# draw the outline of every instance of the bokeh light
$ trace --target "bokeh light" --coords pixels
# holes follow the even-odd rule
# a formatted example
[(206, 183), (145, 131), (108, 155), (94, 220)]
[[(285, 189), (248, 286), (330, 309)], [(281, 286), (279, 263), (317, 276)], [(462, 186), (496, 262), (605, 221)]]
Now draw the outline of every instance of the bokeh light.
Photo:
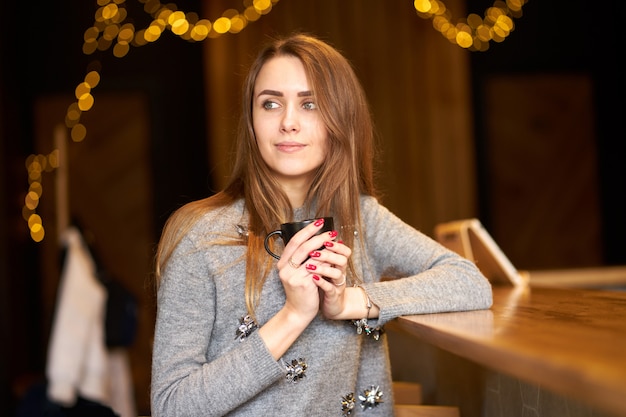
[(492, 7), (486, 9), (484, 18), (474, 13), (470, 14), (465, 18), (461, 18), (454, 24), (451, 12), (441, 0), (414, 0), (414, 5), (417, 15), (425, 19), (432, 19), (433, 27), (452, 43), (471, 51), (487, 51), (491, 41), (498, 42), (504, 41), (514, 29), (514, 23), (512, 18), (518, 18), (522, 16), (522, 7), (529, 0), (517, 0), (495, 1)]

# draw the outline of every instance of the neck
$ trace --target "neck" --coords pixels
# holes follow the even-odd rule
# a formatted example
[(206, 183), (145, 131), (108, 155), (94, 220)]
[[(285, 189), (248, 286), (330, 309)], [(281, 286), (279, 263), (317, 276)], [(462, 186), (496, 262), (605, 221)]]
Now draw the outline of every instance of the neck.
[(281, 182), (281, 187), (287, 196), (291, 205), (292, 209), (300, 208), (304, 204), (306, 195), (308, 190), (309, 190), (310, 184), (309, 182), (296, 181), (294, 182)]

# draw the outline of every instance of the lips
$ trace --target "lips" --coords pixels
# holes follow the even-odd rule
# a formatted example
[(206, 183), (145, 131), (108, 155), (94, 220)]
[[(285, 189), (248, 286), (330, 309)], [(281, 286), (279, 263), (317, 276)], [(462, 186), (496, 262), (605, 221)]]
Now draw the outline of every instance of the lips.
[(306, 145), (296, 142), (281, 142), (275, 145), (278, 150), (282, 152), (288, 153), (292, 153), (297, 152), (305, 148), (307, 146)]

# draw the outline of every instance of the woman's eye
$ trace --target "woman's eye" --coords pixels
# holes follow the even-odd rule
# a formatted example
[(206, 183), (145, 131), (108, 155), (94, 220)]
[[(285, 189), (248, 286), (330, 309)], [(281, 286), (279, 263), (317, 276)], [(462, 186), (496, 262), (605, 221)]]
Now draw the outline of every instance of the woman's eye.
[(310, 101), (309, 102), (305, 102), (303, 105), (303, 109), (304, 108), (307, 110), (313, 110), (317, 109), (317, 107), (315, 103)]
[(278, 103), (269, 100), (264, 102), (263, 103), (262, 105), (264, 109), (269, 110), (273, 109), (278, 108)]

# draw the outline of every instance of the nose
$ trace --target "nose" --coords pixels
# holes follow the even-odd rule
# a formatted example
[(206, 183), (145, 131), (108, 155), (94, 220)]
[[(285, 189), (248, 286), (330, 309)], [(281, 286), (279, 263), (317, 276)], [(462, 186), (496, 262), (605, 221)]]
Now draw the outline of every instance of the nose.
[(280, 128), (281, 132), (289, 133), (293, 132), (297, 132), (299, 129), (299, 122), (297, 118), (295, 109), (291, 106), (287, 106), (284, 112)]

